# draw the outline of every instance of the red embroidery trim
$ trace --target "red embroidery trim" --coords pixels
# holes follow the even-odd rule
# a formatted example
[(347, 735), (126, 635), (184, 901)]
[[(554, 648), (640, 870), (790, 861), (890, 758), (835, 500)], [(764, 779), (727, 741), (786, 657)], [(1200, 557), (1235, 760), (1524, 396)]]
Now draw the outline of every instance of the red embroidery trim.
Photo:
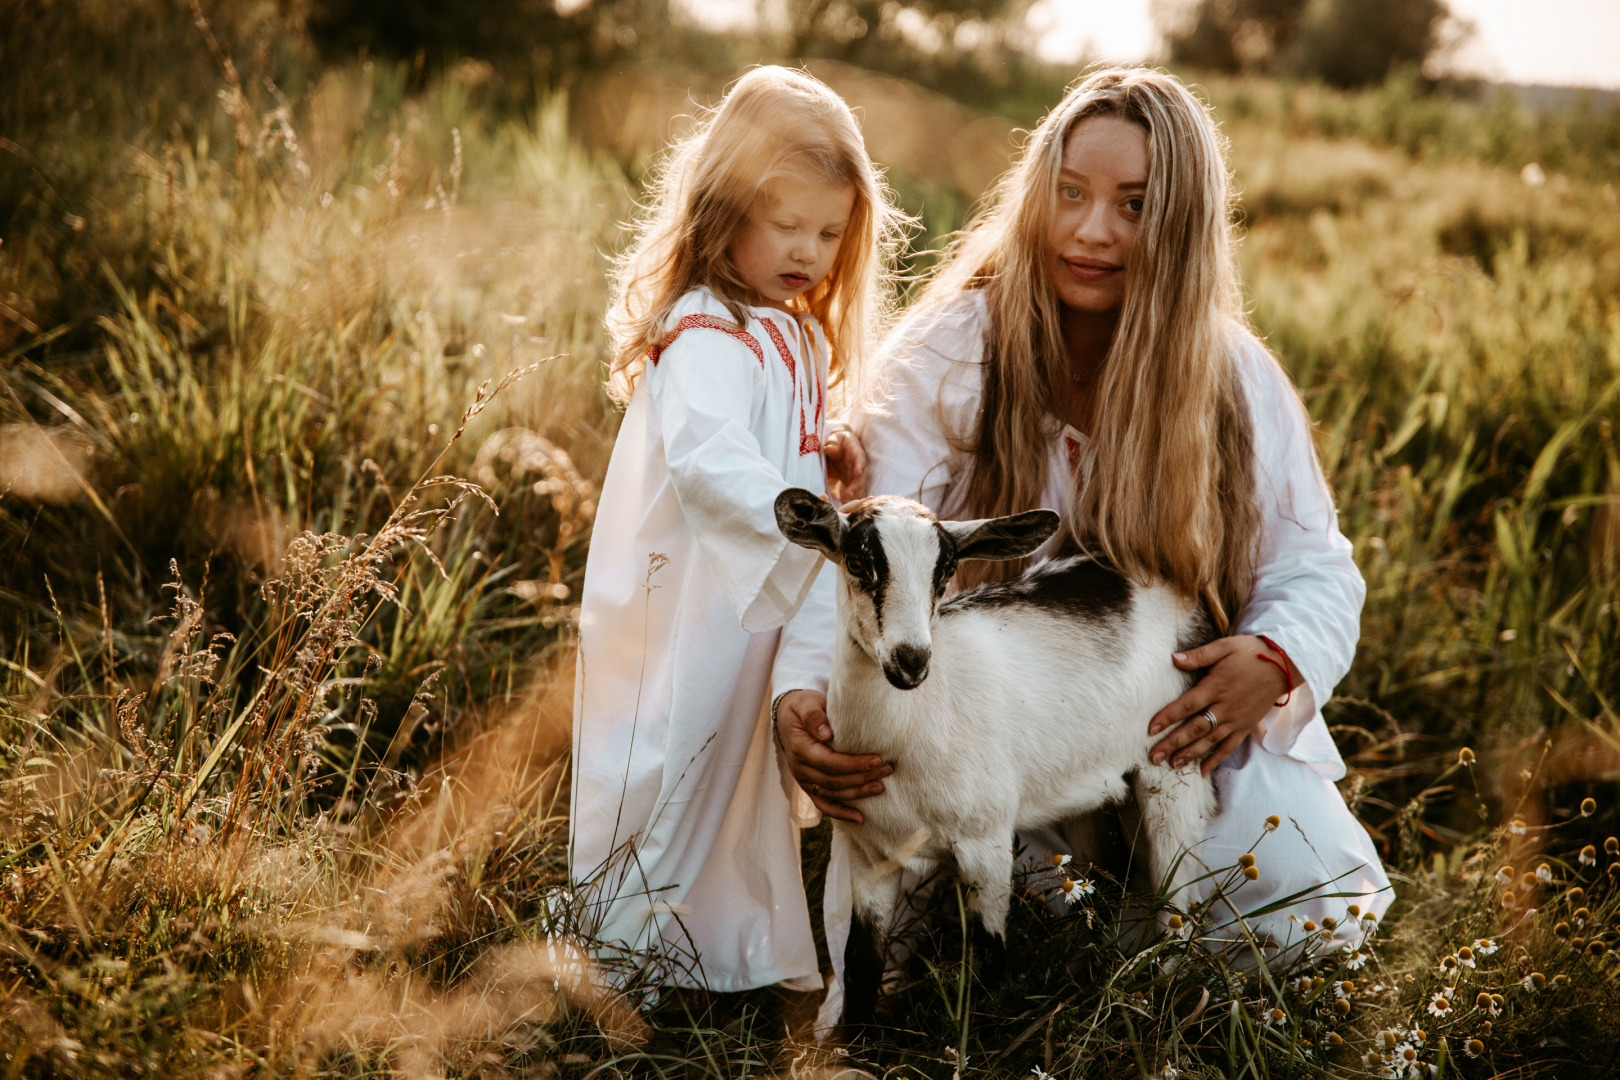
[(1291, 699), (1292, 692), (1296, 685), (1291, 670), (1291, 663), (1285, 651), (1266, 635), (1257, 635), (1264, 644), (1282, 658), (1281, 662), (1264, 653), (1256, 654), (1257, 658), (1281, 670), (1285, 677), (1287, 688), (1284, 698), (1274, 703), (1274, 707), (1282, 707), (1287, 705)]
[(763, 365), (764, 361), (763, 349), (756, 338), (725, 320), (707, 314), (691, 314), (683, 317), (661, 345), (649, 347), (648, 360), (656, 367), (662, 354), (685, 330), (696, 328), (715, 330), (723, 332), (747, 345)]
[[(819, 384), (819, 372), (815, 384), (811, 391), (815, 396), (814, 416), (815, 420), (813, 430), (808, 426), (802, 396), (799, 401), (799, 406), (801, 433), (799, 451), (801, 456), (818, 453), (823, 449), (820, 435), (823, 398)], [(796, 365), (792, 354), (781, 332), (772, 319), (762, 317), (761, 321), (787, 368), (791, 377), (797, 381)]]

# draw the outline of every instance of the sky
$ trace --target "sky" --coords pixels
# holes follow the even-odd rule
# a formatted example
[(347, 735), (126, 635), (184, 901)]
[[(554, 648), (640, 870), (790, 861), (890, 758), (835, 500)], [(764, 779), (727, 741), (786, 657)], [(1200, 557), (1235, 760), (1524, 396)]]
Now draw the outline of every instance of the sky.
[[(1460, 71), (1499, 81), (1620, 88), (1620, 0), (1448, 0), (1455, 15), (1474, 24), (1474, 35), (1459, 53), (1454, 66)], [(1040, 31), (1039, 55), (1060, 63), (1088, 55), (1110, 60), (1131, 61), (1152, 57), (1158, 45), (1148, 0), (1039, 0), (1030, 11), (1031, 28)]]
[[(1475, 26), (1472, 38), (1459, 53), (1454, 67), (1459, 73), (1483, 76), (1494, 81), (1620, 89), (1620, 0), (1447, 0), (1454, 14)], [(1190, 0), (1038, 0), (1029, 12), (1030, 28), (1038, 33), (1037, 52), (1046, 59), (1065, 63), (1085, 56), (1128, 62), (1155, 57), (1160, 45), (1150, 12), (1154, 3), (1184, 4)], [(701, 21), (717, 27), (752, 24), (755, 16), (755, 0), (683, 0)]]

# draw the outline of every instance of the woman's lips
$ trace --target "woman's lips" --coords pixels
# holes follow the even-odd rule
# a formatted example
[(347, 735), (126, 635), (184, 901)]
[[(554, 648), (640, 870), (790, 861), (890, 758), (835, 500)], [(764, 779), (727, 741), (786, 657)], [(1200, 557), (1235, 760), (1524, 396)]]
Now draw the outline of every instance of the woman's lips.
[(1120, 271), (1122, 267), (1093, 260), (1080, 260), (1064, 259), (1065, 266), (1076, 279), (1083, 281), (1098, 281)]

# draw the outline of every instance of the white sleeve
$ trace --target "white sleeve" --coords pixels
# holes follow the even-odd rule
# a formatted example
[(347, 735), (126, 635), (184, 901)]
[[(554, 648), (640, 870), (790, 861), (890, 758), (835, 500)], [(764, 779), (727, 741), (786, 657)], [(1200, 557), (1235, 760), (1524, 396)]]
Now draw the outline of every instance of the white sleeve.
[(789, 543), (777, 527), (773, 503), (787, 485), (780, 471), (764, 458), (749, 425), (762, 376), (761, 362), (746, 345), (721, 332), (697, 329), (685, 333), (663, 350), (656, 364), (648, 364), (646, 378), (651, 403), (659, 422), (669, 474), (686, 522), (745, 630), (759, 632), (780, 627), (800, 605), (812, 585), (821, 560), (820, 554)]
[(1291, 383), (1267, 350), (1252, 340), (1242, 346), (1245, 389), (1254, 421), (1257, 497), (1263, 515), (1257, 573), (1248, 606), (1234, 633), (1270, 636), (1286, 652), (1303, 679), (1287, 707), (1273, 710), (1267, 718), (1263, 746), (1273, 753), (1288, 755), (1352, 664), (1360, 631), (1360, 615), (1367, 588), (1352, 556), (1352, 545), (1339, 529), (1336, 512), (1312, 444), (1307, 418)]
[(966, 471), (969, 457), (955, 445), (975, 432), (982, 395), (982, 311), (978, 297), (970, 295), (950, 308), (908, 320), (894, 331), (880, 349), (873, 363), (872, 392), (852, 409), (850, 422), (867, 453), (868, 490), (875, 494), (893, 494), (915, 499), (939, 513), (946, 511), (946, 505)]
[(837, 631), (836, 616), (836, 572), (823, 568), (797, 612), (785, 624), (773, 666), (771, 682), (773, 700), (788, 691), (806, 689), (826, 693), (829, 687), (833, 647)]

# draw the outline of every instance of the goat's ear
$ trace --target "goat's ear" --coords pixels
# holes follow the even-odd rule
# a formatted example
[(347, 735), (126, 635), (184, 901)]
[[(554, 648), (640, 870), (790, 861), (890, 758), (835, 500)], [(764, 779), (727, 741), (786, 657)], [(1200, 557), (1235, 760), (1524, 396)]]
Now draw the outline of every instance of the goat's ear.
[(1052, 510), (1040, 509), (1006, 517), (968, 521), (941, 521), (941, 526), (956, 541), (958, 560), (1005, 560), (1021, 558), (1034, 551), (1056, 532), (1061, 522), (1060, 516)]
[(788, 488), (780, 493), (775, 502), (775, 513), (779, 530), (792, 542), (804, 547), (819, 551), (830, 559), (837, 557), (845, 525), (842, 515), (830, 501), (804, 488)]

